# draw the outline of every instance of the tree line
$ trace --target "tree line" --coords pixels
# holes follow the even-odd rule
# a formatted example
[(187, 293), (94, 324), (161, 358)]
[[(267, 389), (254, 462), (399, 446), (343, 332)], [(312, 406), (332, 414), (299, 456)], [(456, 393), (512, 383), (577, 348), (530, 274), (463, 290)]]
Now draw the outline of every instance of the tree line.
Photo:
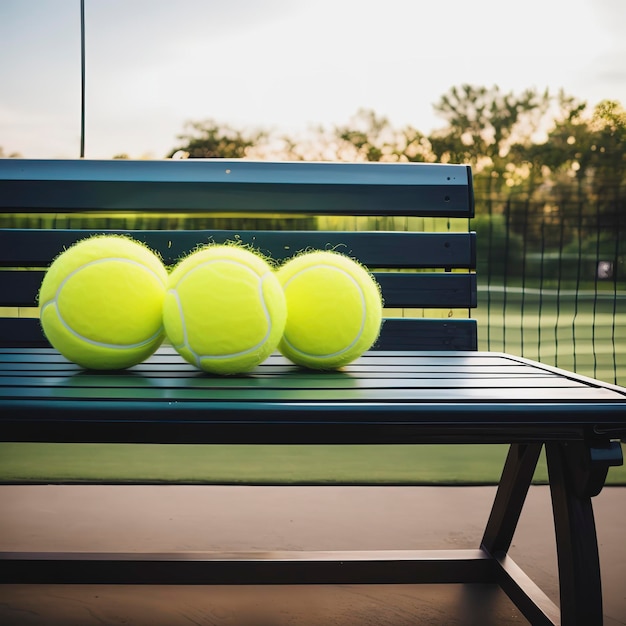
[[(505, 92), (497, 86), (487, 87), (464, 84), (452, 87), (433, 106), (444, 125), (426, 134), (411, 125), (396, 127), (386, 118), (369, 109), (359, 110), (347, 123), (330, 127), (318, 126), (296, 137), (260, 129), (240, 129), (209, 119), (188, 122), (178, 137), (178, 143), (164, 156), (171, 158), (248, 158), (257, 159), (466, 163), (472, 166), (477, 204), (477, 227), (488, 223), (491, 236), (495, 230), (506, 231), (506, 246), (514, 245), (514, 235), (527, 247), (567, 248), (609, 247), (613, 258), (626, 256), (623, 243), (626, 233), (626, 110), (617, 100), (604, 100), (593, 107), (561, 91), (527, 89), (521, 93)], [(128, 158), (125, 154), (113, 158)]]
[(177, 158), (267, 158), (305, 160), (467, 163), (473, 167), (478, 215), (504, 216), (513, 230), (531, 241), (546, 224), (554, 226), (553, 245), (566, 245), (583, 230), (596, 232), (598, 228), (616, 233), (626, 233), (624, 201), (626, 194), (626, 111), (618, 100), (605, 100), (593, 107), (561, 91), (554, 94), (547, 90), (528, 89), (520, 93), (502, 91), (498, 86), (488, 87), (465, 84), (453, 87), (434, 104), (434, 109), (445, 125), (427, 134), (409, 125), (396, 129), (386, 117), (366, 109), (360, 110), (346, 124), (330, 127), (313, 127), (305, 136), (295, 137), (274, 134), (263, 130), (237, 129), (211, 119), (189, 122), (175, 147), (165, 156)]

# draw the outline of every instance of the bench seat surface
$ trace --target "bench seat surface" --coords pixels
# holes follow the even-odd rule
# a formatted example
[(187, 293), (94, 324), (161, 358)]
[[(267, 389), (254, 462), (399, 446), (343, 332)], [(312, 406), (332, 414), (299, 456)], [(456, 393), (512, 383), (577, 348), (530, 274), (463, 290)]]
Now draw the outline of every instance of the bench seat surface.
[(354, 443), (373, 442), (482, 441), (523, 441), (578, 438), (623, 429), (626, 415), (626, 390), (509, 354), (468, 351), (435, 352), (373, 351), (337, 372), (309, 371), (295, 366), (277, 353), (248, 374), (229, 377), (208, 376), (181, 359), (170, 346), (164, 346), (143, 364), (122, 372), (85, 371), (50, 348), (0, 348), (0, 439), (11, 441), (97, 441), (222, 443), (227, 442)]

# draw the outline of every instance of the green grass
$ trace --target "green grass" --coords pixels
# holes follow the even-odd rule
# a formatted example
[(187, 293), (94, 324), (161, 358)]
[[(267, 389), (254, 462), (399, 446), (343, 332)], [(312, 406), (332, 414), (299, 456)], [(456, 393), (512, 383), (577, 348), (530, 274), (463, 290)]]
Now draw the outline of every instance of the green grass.
[[(357, 445), (351, 446), (193, 445), (67, 444), (1, 443), (0, 448), (0, 482), (37, 483), (70, 483), (93, 482), (116, 483), (267, 484), (494, 484), (498, 482), (507, 450), (505, 445)], [(626, 484), (626, 467), (610, 468), (608, 484)], [(534, 477), (536, 483), (545, 483), (548, 477), (543, 454)]]

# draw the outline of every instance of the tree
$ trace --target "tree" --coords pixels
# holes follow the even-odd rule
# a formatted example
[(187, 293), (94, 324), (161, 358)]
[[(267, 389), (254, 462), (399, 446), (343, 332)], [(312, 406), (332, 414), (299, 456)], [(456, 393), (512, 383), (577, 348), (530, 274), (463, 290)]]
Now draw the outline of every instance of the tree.
[(544, 196), (550, 199), (553, 213), (558, 214), (561, 222), (570, 224), (570, 230), (576, 230), (583, 238), (589, 236), (596, 238), (600, 231), (618, 233), (626, 228), (623, 199), (626, 185), (626, 113), (619, 102), (606, 100), (598, 104), (590, 117), (583, 106), (571, 110), (570, 114), (557, 122), (549, 134), (547, 142), (534, 148), (545, 169), (549, 170), (548, 182)]
[(513, 147), (530, 146), (549, 108), (551, 100), (548, 90), (541, 93), (534, 89), (528, 89), (518, 96), (512, 92), (503, 93), (497, 85), (490, 88), (466, 84), (453, 88), (434, 105), (435, 111), (447, 121), (447, 127), (432, 134), (429, 138), (435, 158), (439, 162), (469, 163), (474, 170), (476, 186), (484, 195), (489, 213), (492, 212), (494, 195), (507, 188), (508, 181), (520, 176), (509, 156)]
[(427, 139), (422, 133), (410, 126), (398, 130), (394, 128), (386, 117), (378, 117), (374, 111), (366, 109), (360, 109), (347, 125), (335, 128), (335, 134), (340, 146), (341, 152), (353, 157), (345, 160), (404, 162), (433, 161), (430, 144)]
[(424, 136), (410, 127), (400, 130), (394, 128), (386, 117), (379, 116), (371, 109), (359, 109), (346, 124), (329, 128), (319, 125), (309, 127), (308, 131), (295, 138), (283, 136), (271, 144), (278, 149), (279, 157), (291, 160), (308, 160), (358, 162), (368, 161), (373, 162), (388, 161), (393, 162), (415, 160), (426, 160), (422, 155), (424, 148), (419, 142)]
[(454, 87), (434, 105), (435, 110), (448, 122), (448, 127), (441, 132), (433, 135), (433, 148), (439, 159), (470, 163), (480, 169), (487, 167), (498, 169), (514, 143), (528, 143), (536, 130), (540, 119), (549, 110), (550, 98), (548, 91), (539, 94), (536, 89), (527, 89), (519, 96), (512, 92), (504, 93), (496, 86), (489, 88), (465, 84), (459, 87)]
[(363, 161), (372, 161), (376, 162), (384, 160), (385, 154), (390, 152), (388, 147), (393, 131), (388, 119), (384, 117), (378, 117), (374, 111), (361, 108), (354, 117), (349, 121), (349, 125), (335, 128), (335, 133), (338, 139), (353, 148), (354, 160)]
[(603, 231), (617, 234), (618, 239), (626, 233), (626, 160), (626, 111), (618, 101), (604, 100), (595, 107), (590, 125), (592, 142), (590, 147), (589, 168), (593, 173), (590, 192), (590, 204), (596, 207), (597, 228)]
[(183, 142), (168, 154), (167, 159), (177, 155), (186, 158), (245, 158), (252, 147), (257, 146), (266, 136), (266, 132), (256, 131), (248, 134), (223, 124), (219, 124), (211, 118), (203, 121), (189, 122), (184, 126), (189, 131), (176, 137)]
[(21, 154), (17, 152), (13, 152), (6, 155), (1, 145), (0, 147), (0, 158), (20, 158)]
[[(507, 214), (512, 230), (524, 234), (530, 246), (546, 244), (553, 247), (562, 247), (570, 242), (578, 227), (579, 217), (579, 206), (582, 201), (581, 189), (576, 180), (576, 165), (573, 160), (580, 148), (588, 140), (585, 123), (586, 103), (566, 94), (561, 90), (550, 102), (550, 117), (541, 121), (546, 136), (533, 136), (530, 142), (513, 144), (507, 156), (509, 163), (504, 175), (507, 194)], [(575, 142), (580, 147), (573, 149)]]

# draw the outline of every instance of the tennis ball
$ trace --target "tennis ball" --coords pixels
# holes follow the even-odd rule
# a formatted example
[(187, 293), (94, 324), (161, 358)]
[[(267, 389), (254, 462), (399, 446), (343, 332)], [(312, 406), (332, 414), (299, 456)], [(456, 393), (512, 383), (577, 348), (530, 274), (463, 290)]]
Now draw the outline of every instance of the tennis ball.
[(128, 237), (109, 235), (100, 235), (81, 240), (67, 249), (55, 259), (44, 276), (39, 293), (40, 318), (44, 333), (54, 348), (68, 359), (87, 369), (123, 369), (140, 363), (156, 350), (164, 338), (162, 323), (162, 306), (167, 280), (167, 271), (159, 258), (145, 246)]
[(382, 301), (379, 286), (369, 272), (357, 262), (340, 253), (327, 251), (314, 251), (305, 253), (288, 260), (276, 273), (283, 287), (287, 301), (288, 317), (284, 335), (279, 347), (282, 354), (297, 364), (314, 369), (334, 369), (350, 363), (371, 347), (379, 335), (382, 318)]
[(234, 374), (249, 371), (264, 360), (276, 349), (283, 332), (286, 318), (286, 307), (284, 294), (274, 272), (265, 259), (243, 246), (210, 244), (190, 255), (179, 263), (171, 273), (164, 303), (164, 324), (167, 337), (176, 349), (186, 360), (204, 371), (219, 374)]

